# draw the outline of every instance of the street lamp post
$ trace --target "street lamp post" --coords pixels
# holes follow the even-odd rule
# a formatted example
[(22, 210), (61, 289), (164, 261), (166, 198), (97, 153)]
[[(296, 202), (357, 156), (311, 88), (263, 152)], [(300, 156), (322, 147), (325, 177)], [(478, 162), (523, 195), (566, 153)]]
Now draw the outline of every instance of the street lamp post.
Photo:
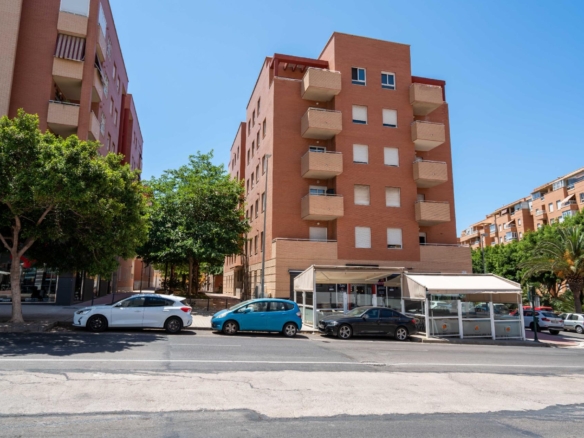
[(265, 297), (265, 251), (266, 233), (267, 211), (268, 189), (269, 163), (270, 154), (266, 154), (265, 157), (266, 161), (265, 162), (266, 169), (265, 182), (265, 186), (263, 208), (263, 238), (261, 243), (262, 245), (262, 256), (261, 279), (260, 283), (261, 285), (260, 297), (263, 298)]
[(528, 291), (532, 307), (533, 325), (534, 338), (534, 342), (539, 342), (538, 337), (538, 326), (536, 312), (535, 308), (536, 300), (536, 296), (535, 287), (532, 285), (530, 285)]

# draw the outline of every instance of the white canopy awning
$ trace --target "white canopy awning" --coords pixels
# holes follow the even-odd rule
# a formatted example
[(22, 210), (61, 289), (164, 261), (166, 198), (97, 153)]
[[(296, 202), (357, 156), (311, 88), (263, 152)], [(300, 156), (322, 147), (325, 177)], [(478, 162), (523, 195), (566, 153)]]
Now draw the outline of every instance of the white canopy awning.
[(510, 220), (512, 221), (509, 221), (504, 224), (504, 228), (510, 227), (509, 226), (510, 224), (514, 222), (514, 220)]
[(314, 292), (314, 284), (376, 284), (379, 280), (404, 271), (404, 268), (394, 267), (345, 266), (326, 266), (312, 265), (300, 274), (294, 280), (294, 290), (299, 291)]
[(506, 295), (500, 299), (512, 300), (506, 302), (518, 302), (522, 292), (520, 284), (491, 274), (406, 274), (404, 284), (405, 288), (404, 293), (404, 298), (408, 297), (411, 299), (425, 299), (427, 295), (451, 295), (462, 294), (467, 295), (471, 294), (476, 295), (481, 295), (481, 300), (484, 301), (484, 295), (501, 294)]
[(0, 275), (10, 275), (10, 274), (9, 272), (1, 271), (0, 270)]
[(567, 202), (573, 198), (574, 196), (574, 194), (571, 194), (568, 196), (563, 200), (562, 199), (561, 205), (565, 204)]

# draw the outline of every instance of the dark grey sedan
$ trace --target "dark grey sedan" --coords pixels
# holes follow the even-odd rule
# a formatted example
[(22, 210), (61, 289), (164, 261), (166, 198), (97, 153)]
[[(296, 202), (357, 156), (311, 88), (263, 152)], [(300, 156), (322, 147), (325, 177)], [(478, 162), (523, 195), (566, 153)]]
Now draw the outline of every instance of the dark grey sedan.
[(319, 331), (325, 334), (331, 334), (342, 339), (347, 339), (357, 335), (389, 335), (400, 341), (405, 341), (411, 335), (416, 333), (416, 324), (415, 320), (394, 310), (380, 307), (358, 307), (345, 314), (341, 314), (326, 316), (319, 322), (318, 327)]

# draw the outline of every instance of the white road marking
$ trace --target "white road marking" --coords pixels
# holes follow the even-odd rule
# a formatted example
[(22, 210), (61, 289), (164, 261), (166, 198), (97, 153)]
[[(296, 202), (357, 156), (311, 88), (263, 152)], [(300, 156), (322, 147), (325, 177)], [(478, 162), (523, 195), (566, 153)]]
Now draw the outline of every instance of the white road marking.
[(227, 344), (223, 345), (219, 344), (204, 344), (184, 343), (169, 343), (170, 346), (177, 346), (177, 345), (182, 346), (186, 346), (207, 347), (241, 347), (241, 345), (233, 345)]

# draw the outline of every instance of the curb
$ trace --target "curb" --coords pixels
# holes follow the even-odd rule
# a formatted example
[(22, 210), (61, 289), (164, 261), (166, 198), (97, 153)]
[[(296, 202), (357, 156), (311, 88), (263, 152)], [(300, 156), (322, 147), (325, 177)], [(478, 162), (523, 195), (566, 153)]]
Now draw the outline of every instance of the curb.
[(453, 339), (433, 338), (427, 339), (427, 338), (414, 335), (415, 336), (410, 336), (410, 341), (413, 342), (432, 344), (467, 345), (479, 345), (502, 346), (540, 347), (547, 348), (559, 348), (560, 346), (542, 342), (536, 343), (532, 341), (496, 341), (491, 340)]

